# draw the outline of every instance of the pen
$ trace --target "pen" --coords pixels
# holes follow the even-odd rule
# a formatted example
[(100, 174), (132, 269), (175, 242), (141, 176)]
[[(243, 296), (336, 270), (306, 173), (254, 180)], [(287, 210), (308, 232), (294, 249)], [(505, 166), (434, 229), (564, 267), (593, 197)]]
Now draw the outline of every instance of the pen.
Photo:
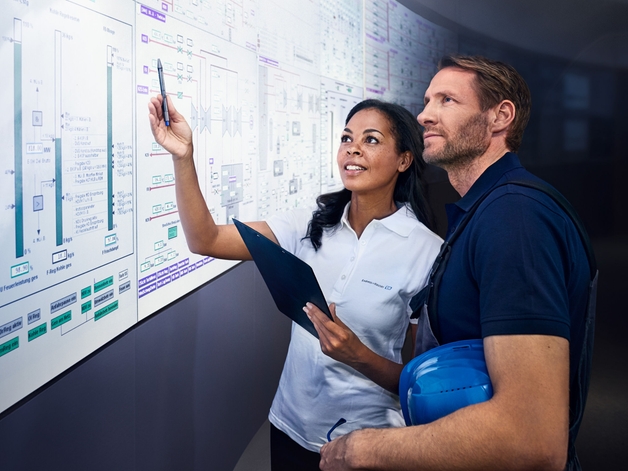
[(169, 116), (167, 103), (165, 85), (163, 75), (163, 71), (162, 64), (160, 59), (158, 59), (157, 65), (159, 81), (161, 94), (163, 98), (162, 106), (163, 114), (166, 126), (169, 126)]
[(331, 434), (336, 428), (345, 423), (346, 423), (346, 419), (342, 418), (340, 418), (331, 428), (327, 433), (327, 436), (328, 442), (331, 442)]

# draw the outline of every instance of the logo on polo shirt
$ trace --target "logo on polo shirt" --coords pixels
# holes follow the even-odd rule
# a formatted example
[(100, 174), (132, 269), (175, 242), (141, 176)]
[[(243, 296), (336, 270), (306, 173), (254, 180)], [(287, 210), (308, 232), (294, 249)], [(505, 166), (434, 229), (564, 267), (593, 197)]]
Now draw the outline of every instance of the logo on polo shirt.
[(386, 290), (391, 290), (392, 288), (392, 286), (387, 285), (385, 286), (369, 280), (364, 279), (360, 280), (364, 283), (370, 284), (375, 286)]

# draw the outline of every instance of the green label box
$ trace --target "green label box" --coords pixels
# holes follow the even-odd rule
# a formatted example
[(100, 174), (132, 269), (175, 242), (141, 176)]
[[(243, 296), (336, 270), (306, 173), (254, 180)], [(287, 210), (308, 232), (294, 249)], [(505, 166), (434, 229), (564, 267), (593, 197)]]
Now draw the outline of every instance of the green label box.
[(91, 286), (90, 286), (83, 288), (81, 291), (81, 299), (83, 299), (91, 295)]
[(118, 309), (118, 302), (117, 300), (94, 313), (94, 320), (97, 321), (99, 320), (110, 313)]
[(113, 285), (113, 276), (111, 276), (107, 278), (94, 284), (94, 293), (96, 293), (100, 291)]
[(73, 312), (69, 311), (56, 317), (51, 320), (51, 330), (53, 330), (58, 327), (68, 322), (72, 319), (72, 313)]
[(47, 324), (45, 321), (44, 323), (28, 331), (28, 340), (29, 342), (47, 333)]
[(16, 337), (2, 344), (0, 344), (0, 357), (18, 348), (19, 348), (19, 337)]

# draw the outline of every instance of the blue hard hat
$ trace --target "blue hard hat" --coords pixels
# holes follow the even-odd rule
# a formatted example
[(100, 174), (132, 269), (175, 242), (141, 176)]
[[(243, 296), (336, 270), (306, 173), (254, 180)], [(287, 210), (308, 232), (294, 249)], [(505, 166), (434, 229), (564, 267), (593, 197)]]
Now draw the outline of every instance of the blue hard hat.
[(427, 351), (410, 361), (402, 370), (399, 387), (401, 407), (407, 425), (417, 425), (429, 423), (463, 407), (490, 399), (493, 394), (492, 385), (486, 367), (482, 340), (476, 339), (453, 342), (439, 346)]

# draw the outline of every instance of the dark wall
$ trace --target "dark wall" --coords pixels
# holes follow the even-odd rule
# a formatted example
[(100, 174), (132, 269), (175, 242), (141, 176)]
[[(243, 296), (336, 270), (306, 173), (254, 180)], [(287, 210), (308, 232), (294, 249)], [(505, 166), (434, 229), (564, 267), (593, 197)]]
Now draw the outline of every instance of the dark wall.
[(290, 321), (277, 311), (264, 283), (253, 263), (246, 262), (141, 323), (103, 348), (0, 420), (1, 469), (6, 470), (134, 470), (204, 470), (231, 471), (252, 437), (266, 418), (277, 385), (289, 339)]

